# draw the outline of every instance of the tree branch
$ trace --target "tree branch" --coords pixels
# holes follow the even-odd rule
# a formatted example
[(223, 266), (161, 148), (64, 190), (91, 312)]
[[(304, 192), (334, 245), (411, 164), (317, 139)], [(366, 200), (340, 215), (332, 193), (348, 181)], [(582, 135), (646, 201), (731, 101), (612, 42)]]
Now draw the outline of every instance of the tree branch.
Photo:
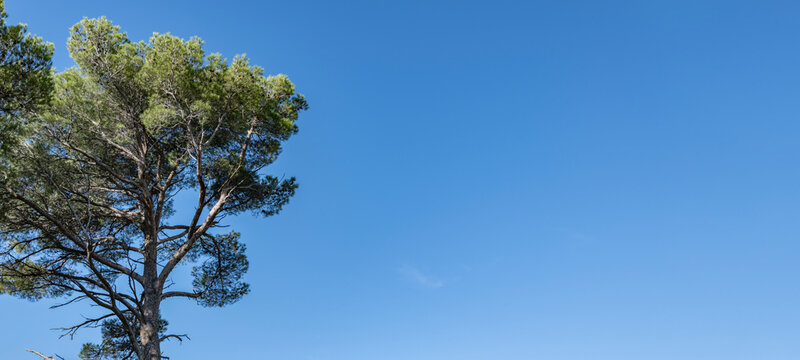
[(49, 357), (42, 354), (36, 351), (28, 349), (24, 349), (27, 351), (35, 354), (40, 356), (41, 357), (46, 360), (57, 360), (57, 359), (53, 357)]

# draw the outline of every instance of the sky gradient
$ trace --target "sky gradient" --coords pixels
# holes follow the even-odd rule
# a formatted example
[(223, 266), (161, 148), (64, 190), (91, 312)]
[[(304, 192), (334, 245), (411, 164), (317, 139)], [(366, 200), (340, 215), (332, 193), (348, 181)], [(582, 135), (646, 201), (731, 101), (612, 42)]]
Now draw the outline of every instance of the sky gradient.
[[(30, 31), (56, 44), (54, 64), (59, 71), (73, 65), (65, 46), (68, 28), (83, 17), (107, 16), (138, 42), (157, 32), (205, 39), (206, 49), (230, 59), (243, 52), (270, 74), (287, 73), (311, 104), (271, 173), (298, 177), (299, 192), (279, 216), (266, 219), (248, 215), (228, 219), (249, 249), (251, 295), (223, 309), (204, 309), (187, 300), (167, 300), (162, 309), (172, 331), (189, 334), (191, 341), (162, 347), (172, 359), (369, 360), (786, 360), (800, 358), (800, 65), (798, 3), (789, 1), (349, 1), (71, 1), (5, 0), (10, 22), (28, 22)], [(49, 329), (72, 324), (91, 311), (84, 304), (50, 311), (48, 301), (34, 303), (0, 295), (0, 359), (34, 359), (25, 347), (74, 359), (82, 343), (99, 338), (98, 330), (86, 330), (70, 342)]]

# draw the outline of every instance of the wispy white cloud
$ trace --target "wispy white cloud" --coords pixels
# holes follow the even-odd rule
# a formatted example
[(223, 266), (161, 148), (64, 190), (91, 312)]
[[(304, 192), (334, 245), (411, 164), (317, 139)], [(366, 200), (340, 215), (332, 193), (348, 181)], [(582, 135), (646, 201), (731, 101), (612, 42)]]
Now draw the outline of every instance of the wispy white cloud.
[(421, 286), (428, 288), (440, 288), (444, 286), (444, 280), (437, 279), (423, 273), (418, 269), (412, 266), (408, 265), (403, 265), (397, 270), (400, 275), (409, 280), (416, 283)]

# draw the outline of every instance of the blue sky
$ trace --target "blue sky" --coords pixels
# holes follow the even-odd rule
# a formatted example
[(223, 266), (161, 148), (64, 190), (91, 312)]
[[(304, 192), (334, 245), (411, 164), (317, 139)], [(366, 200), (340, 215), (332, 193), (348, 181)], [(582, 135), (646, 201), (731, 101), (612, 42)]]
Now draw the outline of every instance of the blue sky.
[[(413, 1), (391, 2), (261, 1), (5, 1), (11, 22), (28, 22), (31, 31), (56, 44), (55, 66), (60, 70), (72, 65), (64, 46), (68, 28), (83, 17), (107, 16), (138, 41), (157, 31), (204, 38), (207, 50), (229, 58), (243, 52), (269, 73), (287, 73), (312, 105), (272, 172), (297, 176), (302, 187), (282, 214), (268, 219), (244, 216), (229, 220), (249, 247), (251, 295), (224, 309), (205, 309), (180, 299), (163, 306), (172, 330), (190, 334), (192, 341), (164, 346), (172, 359), (386, 360), (628, 360), (797, 359), (800, 355), (800, 95), (799, 3), (788, 1)], [(73, 358), (82, 343), (98, 336), (88, 330), (71, 341), (48, 329), (71, 324), (90, 310), (80, 306), (48, 311), (47, 305), (0, 296), (0, 359), (25, 359), (25, 347)]]

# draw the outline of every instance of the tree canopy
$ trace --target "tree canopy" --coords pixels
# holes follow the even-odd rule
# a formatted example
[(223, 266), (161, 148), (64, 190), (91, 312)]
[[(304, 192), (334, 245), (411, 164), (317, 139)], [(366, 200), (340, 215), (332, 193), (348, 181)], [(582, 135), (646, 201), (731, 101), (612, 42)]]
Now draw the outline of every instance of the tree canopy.
[(23, 24), (8, 25), (3, 0), (0, 0), (0, 153), (15, 145), (22, 127), (24, 116), (48, 101), (53, 87), (51, 68), (51, 62), (53, 51), (53, 45), (45, 42), (39, 37), (27, 33), (27, 26)]
[[(161, 359), (160, 342), (180, 335), (166, 333), (160, 310), (161, 301), (181, 297), (195, 299), (201, 306), (222, 306), (235, 302), (249, 291), (242, 278), (249, 265), (239, 233), (219, 231), (225, 217), (247, 211), (266, 216), (277, 214), (298, 188), (294, 178), (280, 178), (266, 174), (263, 169), (275, 161), (281, 151), (281, 144), (297, 132), (296, 119), (307, 104), (286, 75), (265, 76), (263, 70), (241, 55), (228, 62), (220, 54), (206, 54), (199, 38), (184, 40), (169, 34), (155, 34), (147, 41), (135, 42), (107, 19), (83, 19), (70, 30), (68, 49), (77, 66), (55, 75), (53, 97), (43, 108), (25, 116), (25, 128), (17, 145), (0, 154), (0, 292), (34, 300), (46, 297), (64, 297), (63, 305), (86, 300), (105, 310), (104, 314), (63, 329), (68, 335), (85, 326), (102, 326), (103, 343), (85, 345), (82, 357)], [(173, 289), (172, 272), (180, 263), (193, 263), (191, 289)], [(183, 191), (196, 197), (190, 217), (174, 217), (174, 198)]]

